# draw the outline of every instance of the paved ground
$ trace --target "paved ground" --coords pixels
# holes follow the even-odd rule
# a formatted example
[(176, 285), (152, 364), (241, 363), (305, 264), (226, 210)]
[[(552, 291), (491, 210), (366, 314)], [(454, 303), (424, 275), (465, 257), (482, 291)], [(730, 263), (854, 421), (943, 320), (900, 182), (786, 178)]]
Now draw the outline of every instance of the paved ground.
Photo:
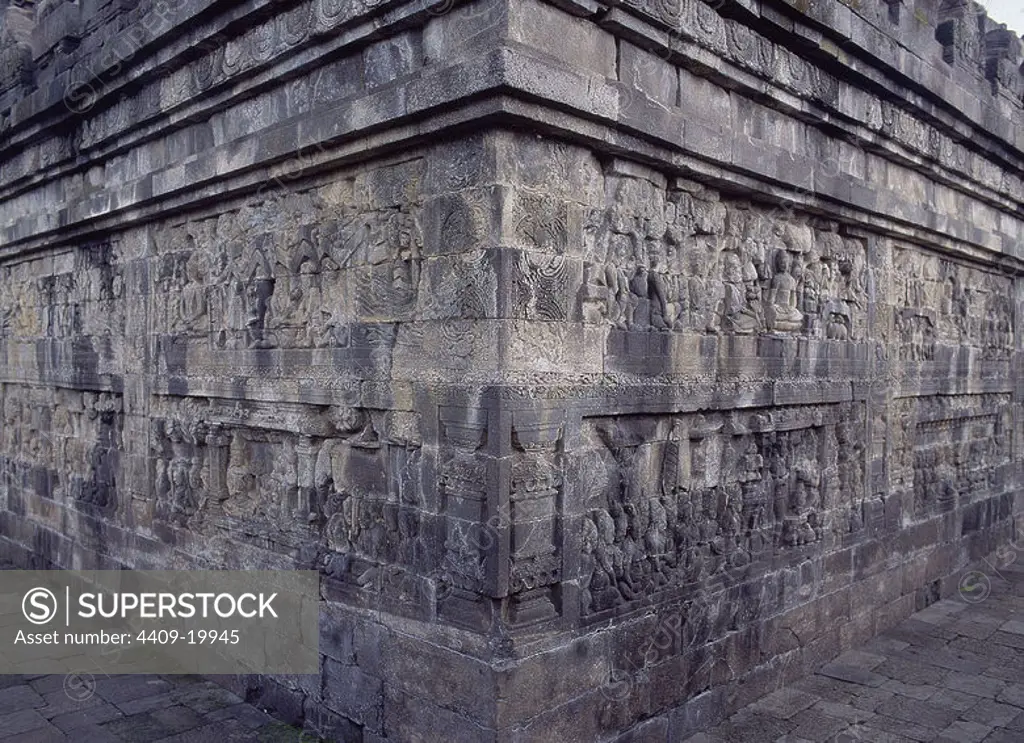
[(314, 743), (317, 738), (279, 722), (216, 684), (194, 677), (172, 676), (150, 676), (70, 677), (49, 675), (36, 677), (0, 676), (0, 741), (7, 743), (222, 743)]
[(982, 565), (982, 571), (962, 576), (960, 596), (934, 604), (857, 650), (848, 652), (815, 674), (769, 695), (741, 710), (720, 726), (691, 737), (686, 743), (783, 743), (868, 741), (872, 743), (951, 742), (1024, 743), (1024, 558), (1007, 567)]
[[(784, 743), (869, 741), (873, 743), (944, 742), (1024, 743), (1024, 559), (1019, 564), (965, 576), (960, 596), (935, 604), (857, 650), (845, 654), (819, 672), (757, 701), (714, 729), (691, 737), (686, 743)], [(0, 742), (5, 743), (49, 743), (59, 741), (90, 743), (313, 743), (317, 738), (279, 722), (215, 684), (195, 677), (159, 676), (68, 677), (60, 676), (0, 676)]]

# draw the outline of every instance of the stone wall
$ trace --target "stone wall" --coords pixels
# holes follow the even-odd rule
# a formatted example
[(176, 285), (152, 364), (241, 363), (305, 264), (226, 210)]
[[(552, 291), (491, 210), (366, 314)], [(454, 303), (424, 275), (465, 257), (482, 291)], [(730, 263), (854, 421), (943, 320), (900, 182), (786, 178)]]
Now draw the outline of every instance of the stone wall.
[(0, 557), (44, 567), (315, 567), (323, 573), (321, 677), (238, 677), (238, 690), (336, 740), (676, 741), (956, 589), (960, 568), (1009, 542), (1023, 513), (1024, 136), (1022, 43), (966, 3), (814, 2), (517, 0), (452, 3), (342, 1), (258, 2), (83, 0), (1, 5), (0, 32)]

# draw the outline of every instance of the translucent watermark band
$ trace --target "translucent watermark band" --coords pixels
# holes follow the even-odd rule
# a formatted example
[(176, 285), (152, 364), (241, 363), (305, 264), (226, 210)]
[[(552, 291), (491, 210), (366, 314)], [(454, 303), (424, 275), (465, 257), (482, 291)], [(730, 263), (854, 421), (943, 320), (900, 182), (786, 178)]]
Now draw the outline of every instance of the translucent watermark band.
[(104, 673), (219, 674), (265, 673), (318, 674), (319, 580), (316, 571), (8, 571), (0, 571), (0, 674)]

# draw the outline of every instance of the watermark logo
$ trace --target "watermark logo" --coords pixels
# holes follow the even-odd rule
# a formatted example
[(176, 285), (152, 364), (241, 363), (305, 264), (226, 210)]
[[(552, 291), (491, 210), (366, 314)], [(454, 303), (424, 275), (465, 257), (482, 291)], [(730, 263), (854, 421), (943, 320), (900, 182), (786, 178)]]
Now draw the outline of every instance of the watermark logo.
[(96, 679), (91, 673), (68, 673), (63, 680), (63, 689), (66, 696), (73, 701), (82, 702), (88, 700), (95, 694), (96, 686)]
[(960, 596), (966, 603), (979, 603), (985, 600), (991, 594), (991, 582), (987, 575), (979, 571), (971, 571), (964, 574), (959, 581), (958, 590)]
[(314, 673), (318, 669), (319, 573), (307, 570), (77, 571), (53, 570), (38, 571), (0, 570), (1, 592), (9, 600), (0, 604), (0, 658), (31, 673), (68, 674), (64, 689), (69, 698), (86, 697), (95, 680), (86, 676), (86, 671), (99, 676), (117, 673)]
[(56, 616), (58, 609), (57, 599), (53, 592), (46, 588), (36, 587), (27, 591), (23, 598), (22, 609), (25, 618), (30, 622), (37, 625), (47, 624)]

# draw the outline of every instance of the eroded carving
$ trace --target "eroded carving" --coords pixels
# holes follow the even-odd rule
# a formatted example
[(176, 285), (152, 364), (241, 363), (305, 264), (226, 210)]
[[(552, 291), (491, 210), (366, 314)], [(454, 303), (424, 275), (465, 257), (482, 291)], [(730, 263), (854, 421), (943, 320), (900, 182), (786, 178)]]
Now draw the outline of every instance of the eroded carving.
[(937, 515), (968, 504), (979, 493), (1001, 489), (1001, 469), (1010, 462), (1011, 398), (1003, 394), (979, 394), (896, 399), (892, 404), (893, 413), (889, 418), (889, 483), (893, 490), (911, 490), (914, 495), (914, 516), (921, 518)]
[[(667, 416), (634, 416), (585, 420), (586, 447), (581, 455), (586, 513), (583, 523), (582, 610), (588, 614), (632, 603), (666, 588), (704, 582), (716, 574), (744, 567), (785, 550), (819, 544), (828, 528), (841, 534), (860, 527), (852, 513), (864, 502), (864, 437), (863, 406), (852, 404)], [(840, 455), (838, 441), (847, 447)]]
[(976, 346), (982, 359), (1001, 360), (1009, 358), (1013, 343), (1012, 331), (1013, 321), (1010, 280), (1006, 277), (910, 248), (895, 247), (893, 259), (894, 267), (893, 325), (901, 359), (912, 361), (935, 360), (937, 347)]
[(611, 196), (604, 208), (591, 209), (586, 224), (582, 282), (576, 294), (580, 315), (586, 323), (607, 324), (620, 330), (679, 331), (748, 335), (761, 333), (792, 334), (836, 340), (862, 340), (866, 332), (868, 269), (866, 248), (861, 240), (841, 235), (833, 223), (816, 223), (784, 211), (739, 202), (721, 201), (717, 194), (696, 184), (680, 182), (665, 190), (644, 179), (617, 175), (606, 177)]

